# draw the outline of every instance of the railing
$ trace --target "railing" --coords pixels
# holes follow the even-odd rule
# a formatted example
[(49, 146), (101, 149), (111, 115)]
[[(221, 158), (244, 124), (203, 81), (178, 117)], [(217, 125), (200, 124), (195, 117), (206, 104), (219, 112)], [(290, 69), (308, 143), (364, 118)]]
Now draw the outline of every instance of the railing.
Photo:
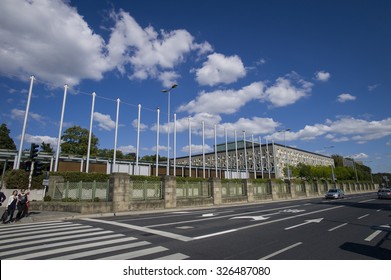
[(109, 187), (109, 181), (101, 182), (95, 182), (97, 181), (89, 182), (68, 182), (56, 182), (55, 186), (54, 195), (52, 200), (65, 201), (108, 201)]
[(228, 182), (222, 182), (222, 197), (237, 197), (246, 196), (245, 185), (243, 182), (230, 181)]
[(130, 195), (130, 200), (156, 200), (161, 199), (163, 198), (162, 189), (162, 182), (160, 181), (133, 181), (133, 190), (131, 194)]
[(177, 198), (186, 198), (205, 197), (211, 197), (211, 185), (209, 182), (203, 181), (199, 181), (201, 182), (177, 182), (176, 185), (176, 192)]
[(253, 183), (254, 197), (258, 198), (259, 199), (272, 199), (272, 187), (270, 183), (268, 182), (263, 182), (261, 183)]

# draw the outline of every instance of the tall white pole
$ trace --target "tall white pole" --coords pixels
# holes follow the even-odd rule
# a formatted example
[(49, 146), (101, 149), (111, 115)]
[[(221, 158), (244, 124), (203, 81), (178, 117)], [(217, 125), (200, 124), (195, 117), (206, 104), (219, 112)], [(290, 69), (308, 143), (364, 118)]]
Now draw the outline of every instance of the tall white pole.
[(173, 166), (174, 164), (173, 169), (174, 169), (173, 171), (173, 175), (176, 176), (176, 139), (177, 129), (176, 125), (177, 127), (176, 118), (176, 114), (172, 115), (174, 116), (174, 136), (173, 151), (174, 155), (172, 156), (174, 157), (173, 162)]
[(255, 180), (257, 178), (256, 169), (255, 153), (254, 141), (254, 137), (255, 136), (251, 135), (252, 143), (252, 156), (253, 168), (254, 176)]
[(247, 156), (247, 152), (246, 145), (247, 147), (246, 140), (246, 135), (244, 129), (243, 131), (243, 137), (244, 153), (245, 169), (245, 175), (246, 177), (244, 178), (248, 178), (248, 171)]
[(229, 171), (229, 167), (228, 152), (228, 138), (227, 129), (226, 127), (224, 128), (225, 132), (225, 144), (226, 160), (226, 168), (227, 176), (231, 177), (228, 175)]
[(215, 123), (214, 128), (214, 143), (215, 159), (215, 167), (216, 179), (218, 176), (218, 167), (217, 150), (217, 126)]
[(259, 136), (259, 148), (260, 158), (261, 172), (261, 176), (263, 180), (264, 177), (263, 161), (262, 145), (261, 140), (261, 136)]
[(141, 114), (141, 104), (138, 104), (138, 113), (137, 130), (137, 134), (136, 151), (136, 165), (137, 175), (140, 175), (139, 164), (139, 148), (140, 136), (140, 132)]
[(119, 116), (120, 100), (121, 99), (117, 98), (116, 103), (116, 117), (115, 128), (114, 145), (113, 161), (112, 165), (112, 169), (113, 171), (116, 163), (116, 156), (117, 146), (118, 130)]
[(156, 137), (156, 176), (158, 176), (159, 160), (159, 131), (160, 115), (160, 110), (161, 109), (157, 108), (157, 120)]
[(167, 160), (166, 171), (166, 175), (169, 175), (170, 173), (170, 93), (171, 91), (169, 89), (168, 94), (168, 126), (167, 149)]
[(192, 155), (191, 138), (191, 120), (189, 116), (188, 121), (189, 138), (189, 177), (192, 177), (192, 161), (191, 163), (192, 158), (191, 153)]
[(90, 153), (91, 147), (92, 129), (93, 123), (94, 107), (96, 94), (94, 91), (92, 94), (92, 104), (91, 108), (90, 125), (89, 132), (88, 147), (87, 156), (86, 169), (86, 173), (89, 173), (89, 167)]
[(23, 145), (25, 134), (25, 133), (27, 122), (29, 111), (30, 103), (32, 94), (33, 84), (35, 78), (36, 77), (32, 76), (30, 78), (30, 84), (28, 96), (25, 113), (24, 122), (21, 137), (18, 154), (16, 169), (19, 169), (20, 165), (20, 161), (22, 156)]
[(203, 167), (203, 178), (205, 178), (205, 132), (204, 121), (202, 121), (202, 151)]
[(65, 109), (67, 94), (68, 85), (64, 85), (64, 93), (63, 97), (62, 110), (60, 120), (60, 124), (57, 142), (56, 156), (55, 160), (55, 164), (54, 171), (58, 171), (59, 160), (60, 148), (62, 132), (63, 124)]
[(237, 138), (237, 133), (236, 128), (234, 132), (235, 144), (235, 154), (236, 170), (237, 174), (235, 175), (237, 176), (239, 171), (237, 170), (239, 170), (238, 165), (238, 153)]

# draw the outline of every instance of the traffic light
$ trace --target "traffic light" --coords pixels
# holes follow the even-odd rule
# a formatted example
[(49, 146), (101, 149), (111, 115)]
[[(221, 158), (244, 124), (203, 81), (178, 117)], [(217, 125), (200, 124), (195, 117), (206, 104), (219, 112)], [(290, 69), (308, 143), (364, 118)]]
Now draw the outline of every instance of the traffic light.
[(40, 161), (36, 161), (34, 164), (33, 176), (37, 176), (42, 174), (43, 172), (42, 173), (44, 163)]
[(30, 172), (31, 171), (31, 167), (32, 163), (31, 161), (27, 161), (26, 163), (25, 161), (25, 168), (24, 168), (26, 172)]
[(38, 156), (38, 151), (39, 145), (38, 145), (34, 143), (31, 144), (30, 153), (30, 159), (33, 160)]

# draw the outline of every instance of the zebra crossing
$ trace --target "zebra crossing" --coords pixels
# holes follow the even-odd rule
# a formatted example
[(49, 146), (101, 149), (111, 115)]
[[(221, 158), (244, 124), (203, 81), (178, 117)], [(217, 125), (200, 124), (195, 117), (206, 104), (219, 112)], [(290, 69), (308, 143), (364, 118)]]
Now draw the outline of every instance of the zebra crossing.
[(136, 238), (102, 228), (69, 221), (54, 221), (50, 222), (43, 222), (31, 224), (19, 224), (8, 226), (0, 227), (0, 234), (3, 239), (2, 246), (0, 246), (0, 260), (26, 260), (30, 259), (47, 260), (70, 260), (74, 259), (105, 260), (123, 260), (140, 258), (151, 260), (159, 259), (168, 260), (179, 260), (188, 258), (188, 256), (181, 253), (170, 253), (168, 248), (161, 246), (155, 246), (151, 243), (147, 241), (141, 241)]

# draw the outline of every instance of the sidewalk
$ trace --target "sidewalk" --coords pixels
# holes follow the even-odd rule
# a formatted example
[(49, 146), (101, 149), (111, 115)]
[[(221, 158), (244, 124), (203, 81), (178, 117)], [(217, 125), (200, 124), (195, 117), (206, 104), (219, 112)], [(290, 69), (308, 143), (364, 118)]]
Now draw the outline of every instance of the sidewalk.
[[(68, 212), (48, 211), (41, 211), (31, 210), (28, 216), (23, 218), (19, 221), (18, 220), (17, 224), (22, 223), (29, 223), (40, 222), (56, 220), (69, 220), (84, 217), (88, 216), (87, 215), (83, 215), (79, 213)], [(5, 210), (4, 206), (0, 207), (0, 212), (2, 215)], [(16, 217), (17, 211), (17, 209), (14, 214), (14, 218)], [(0, 225), (6, 226), (8, 224), (4, 224), (0, 223)]]

